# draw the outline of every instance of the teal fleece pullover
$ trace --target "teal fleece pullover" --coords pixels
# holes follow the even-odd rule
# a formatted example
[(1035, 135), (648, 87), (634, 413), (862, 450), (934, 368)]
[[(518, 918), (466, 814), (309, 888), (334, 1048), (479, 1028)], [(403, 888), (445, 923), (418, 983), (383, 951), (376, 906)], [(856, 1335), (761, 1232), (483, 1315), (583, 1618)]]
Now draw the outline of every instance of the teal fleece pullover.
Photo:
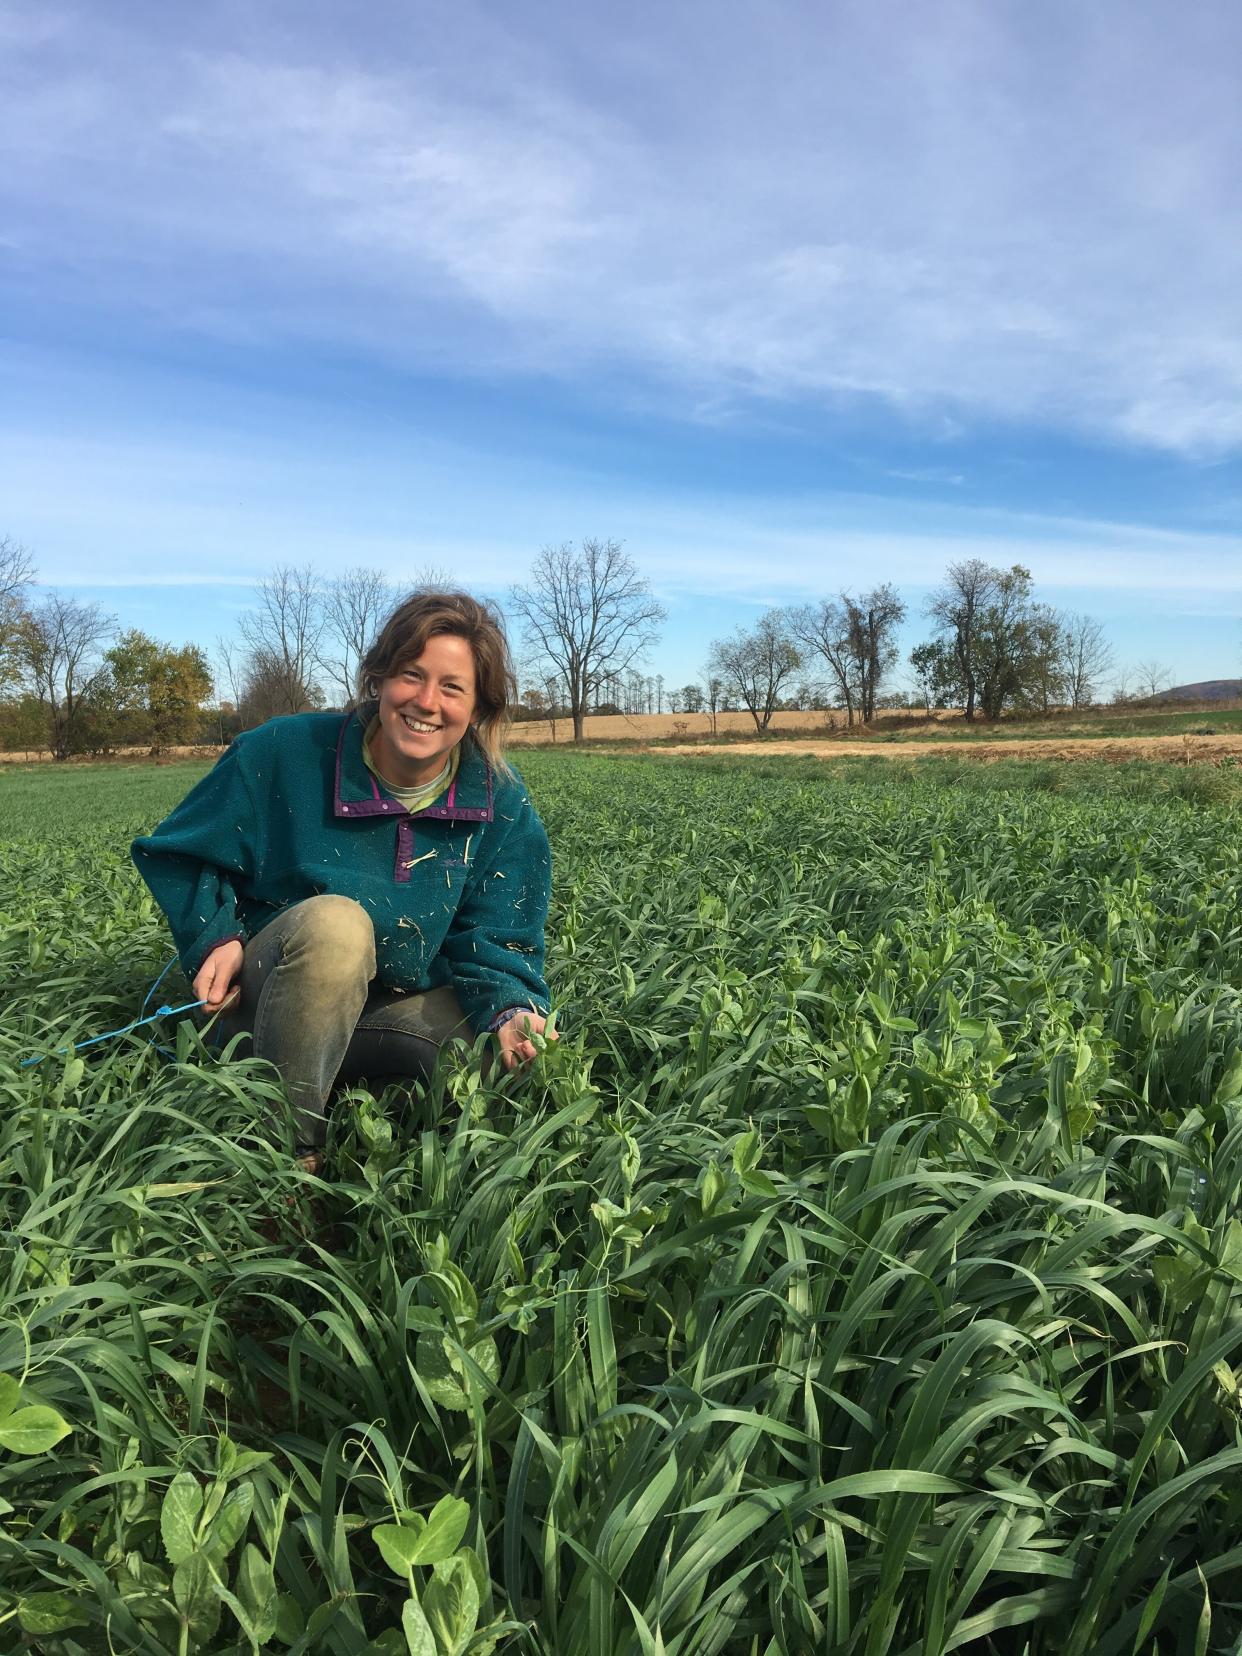
[(518, 1005), (546, 1012), (549, 994), (543, 977), (544, 935), (550, 892), (550, 855), (546, 834), (522, 783), (494, 772), (471, 735), (463, 741), (459, 771), (446, 796), (414, 815), (382, 789), (362, 759), (365, 721), (360, 715), (327, 713), (279, 717), (237, 738), (211, 771), (152, 833), (133, 841), (133, 860), (168, 919), (184, 968), (191, 976), (218, 943), (252, 937), (284, 908), (321, 892), (349, 896), (365, 907), (374, 922), (379, 986), (416, 993), (451, 983), (470, 1025), (480, 1033), (503, 1011)]

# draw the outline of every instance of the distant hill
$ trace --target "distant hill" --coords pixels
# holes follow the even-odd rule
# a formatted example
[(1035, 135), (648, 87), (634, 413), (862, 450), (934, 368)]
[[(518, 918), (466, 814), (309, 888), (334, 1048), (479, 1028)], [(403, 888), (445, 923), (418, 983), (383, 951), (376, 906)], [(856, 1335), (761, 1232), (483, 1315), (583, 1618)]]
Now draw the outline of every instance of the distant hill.
[(1162, 692), (1156, 699), (1161, 702), (1178, 701), (1198, 701), (1205, 702), (1242, 700), (1242, 679), (1219, 679), (1178, 686)]

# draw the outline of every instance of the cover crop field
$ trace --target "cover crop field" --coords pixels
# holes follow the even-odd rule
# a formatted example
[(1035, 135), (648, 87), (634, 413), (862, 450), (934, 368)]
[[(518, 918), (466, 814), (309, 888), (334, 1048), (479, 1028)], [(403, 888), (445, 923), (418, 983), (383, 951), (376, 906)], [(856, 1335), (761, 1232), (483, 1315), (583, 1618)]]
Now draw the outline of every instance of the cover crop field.
[(1237, 1651), (1242, 1633), (1242, 921), (1242, 830), (1230, 808), (1114, 787), (1069, 796), (987, 780), (951, 788), (931, 774), (849, 777), (532, 754), (524, 765), (557, 859), (550, 956), (564, 1037), (525, 1083), (483, 1078), (480, 1053), (460, 1052), (425, 1099), (349, 1094), (338, 1104), (329, 1180), (295, 1173), (270, 1071), (253, 1061), (216, 1064), (186, 1021), (106, 1045), (22, 1069), (20, 1059), (128, 1022), (170, 949), (162, 922), (127, 860), (126, 843), (188, 788), (194, 768), (15, 772), (0, 782), (0, 1648), (56, 1652), (530, 1652), (554, 1656), (1009, 1653), (1084, 1656)]

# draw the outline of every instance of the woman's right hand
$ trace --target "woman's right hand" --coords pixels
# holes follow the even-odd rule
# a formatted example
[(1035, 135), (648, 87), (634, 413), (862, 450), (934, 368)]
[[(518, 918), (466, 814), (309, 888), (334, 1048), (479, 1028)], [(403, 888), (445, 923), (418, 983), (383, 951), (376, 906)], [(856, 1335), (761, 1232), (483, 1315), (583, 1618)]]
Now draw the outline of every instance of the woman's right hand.
[(241, 969), (244, 957), (244, 948), (239, 940), (231, 940), (216, 947), (204, 960), (193, 981), (193, 991), (197, 999), (204, 1003), (204, 1008), (209, 1014), (219, 1011), (238, 991), (232, 986)]

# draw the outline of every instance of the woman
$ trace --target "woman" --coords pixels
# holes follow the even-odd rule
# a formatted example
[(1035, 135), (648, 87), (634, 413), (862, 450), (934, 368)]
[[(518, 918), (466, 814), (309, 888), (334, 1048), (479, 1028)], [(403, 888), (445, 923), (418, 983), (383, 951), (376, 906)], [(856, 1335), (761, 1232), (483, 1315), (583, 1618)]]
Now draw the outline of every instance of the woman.
[(220, 1037), (249, 1030), (255, 1053), (278, 1066), (296, 1113), (299, 1156), (317, 1169), (328, 1096), (336, 1079), (428, 1074), (444, 1041), (495, 1031), (506, 1069), (535, 1057), (531, 1036), (544, 1031), (549, 1002), (542, 966), (551, 870), (547, 836), (525, 790), (500, 753), (514, 684), (504, 635), (494, 610), (462, 593), (417, 592), (395, 608), (363, 661), (356, 710), (280, 717), (242, 735), (163, 823), (133, 844), (134, 861), (167, 917), (183, 964), (208, 1014), (222, 1012)]

